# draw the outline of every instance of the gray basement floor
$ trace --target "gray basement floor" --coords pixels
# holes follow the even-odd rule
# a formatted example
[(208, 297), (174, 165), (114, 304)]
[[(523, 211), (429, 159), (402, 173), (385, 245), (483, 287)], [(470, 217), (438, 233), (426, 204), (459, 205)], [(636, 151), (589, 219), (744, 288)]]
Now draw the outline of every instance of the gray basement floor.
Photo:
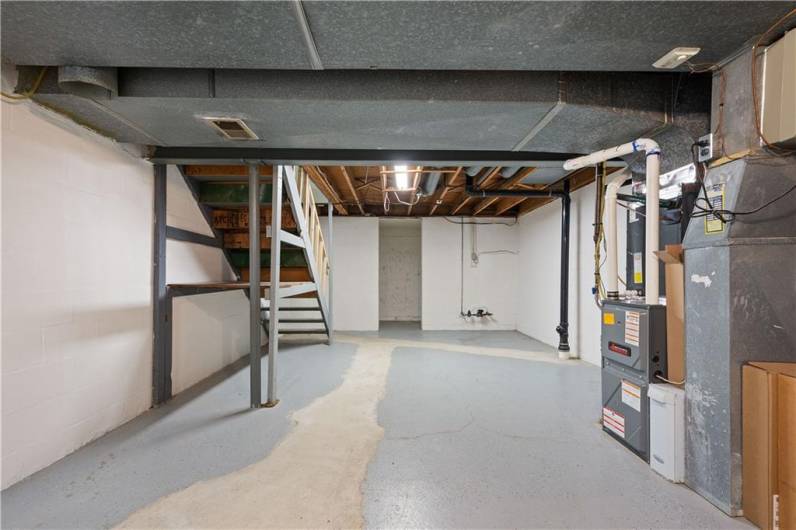
[[(279, 407), (267, 410), (248, 410), (248, 368), (242, 363), (214, 376), (160, 408), (147, 413), (2, 493), (2, 528), (90, 528), (118, 526), (219, 526), (218, 519), (232, 526), (277, 526), (507, 528), (749, 528), (743, 520), (729, 518), (684, 486), (671, 484), (602, 432), (597, 422), (600, 410), (599, 368), (578, 361), (558, 362), (555, 350), (515, 332), (422, 332), (413, 326), (384, 323), (380, 333), (340, 335), (333, 346), (285, 342), (279, 358)], [(356, 408), (365, 402), (364, 412), (346, 418), (344, 407)], [(250, 518), (229, 519), (223, 511), (232, 508)], [(227, 499), (246, 499), (248, 512), (243, 512)]]

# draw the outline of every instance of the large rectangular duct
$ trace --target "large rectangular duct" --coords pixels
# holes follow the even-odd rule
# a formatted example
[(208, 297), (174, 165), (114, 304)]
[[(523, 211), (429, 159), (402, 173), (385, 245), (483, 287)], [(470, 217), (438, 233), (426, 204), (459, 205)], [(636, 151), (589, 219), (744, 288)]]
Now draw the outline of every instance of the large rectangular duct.
[[(793, 324), (796, 310), (796, 197), (796, 191), (753, 214), (739, 216), (727, 224), (712, 216), (692, 218), (684, 239), (685, 257), (686, 417), (686, 483), (729, 515), (740, 515), (742, 478), (741, 459), (741, 366), (748, 361), (796, 361), (796, 328)], [(783, 194), (796, 185), (796, 156), (784, 158), (741, 159), (709, 170), (704, 182), (715, 207), (738, 212), (751, 211)]]

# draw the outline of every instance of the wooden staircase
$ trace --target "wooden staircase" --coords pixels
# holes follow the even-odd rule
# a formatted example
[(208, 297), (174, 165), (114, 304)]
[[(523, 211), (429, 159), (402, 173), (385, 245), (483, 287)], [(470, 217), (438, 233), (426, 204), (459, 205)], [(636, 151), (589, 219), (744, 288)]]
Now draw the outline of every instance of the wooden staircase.
[[(329, 343), (332, 337), (332, 318), (330, 310), (330, 260), (309, 178), (299, 166), (265, 166), (255, 161), (244, 161), (245, 165), (178, 166), (203, 215), (212, 228), (213, 237), (168, 225), (166, 211), (166, 164), (154, 164), (155, 208), (153, 270), (153, 296), (156, 301), (153, 313), (153, 402), (157, 405), (171, 398), (171, 347), (173, 298), (234, 290), (244, 291), (249, 299), (251, 406), (255, 408), (276, 406), (276, 360), (280, 335), (325, 335)], [(178, 240), (222, 249), (228, 263), (236, 275), (235, 280), (192, 283), (165, 283), (166, 239)], [(261, 361), (263, 328), (268, 338), (268, 401), (261, 403)], [(327, 207), (330, 235), (331, 231), (331, 209)], [(258, 211), (259, 215), (250, 220), (249, 211)]]
[[(281, 218), (280, 283), (290, 290), (278, 309), (287, 313), (278, 317), (278, 333), (286, 335), (330, 335), (328, 317), (329, 259), (309, 178), (300, 167), (286, 167), (283, 175), (284, 189), (284, 200)], [(248, 282), (250, 277), (249, 246), (248, 183), (231, 181), (205, 181), (198, 184), (198, 203), (209, 211), (212, 227), (220, 236), (229, 262), (241, 282)], [(261, 183), (259, 194), (261, 203), (260, 214), (260, 263), (253, 265), (260, 267), (260, 282), (272, 283), (270, 263), (272, 247), (272, 208), (271, 204), (273, 189), (271, 183)], [(266, 326), (270, 319), (269, 289), (263, 289), (262, 308), (262, 319)], [(293, 291), (304, 291), (294, 295), (289, 295)]]

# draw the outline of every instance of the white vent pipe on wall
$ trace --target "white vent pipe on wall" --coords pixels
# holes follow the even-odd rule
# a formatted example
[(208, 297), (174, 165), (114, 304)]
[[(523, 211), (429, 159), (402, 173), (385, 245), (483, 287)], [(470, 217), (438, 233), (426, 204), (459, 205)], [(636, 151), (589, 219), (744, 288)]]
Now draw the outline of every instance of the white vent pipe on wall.
[[(641, 138), (631, 142), (573, 159), (567, 160), (564, 164), (564, 169), (570, 171), (597, 164), (618, 157), (637, 152), (646, 152), (646, 199), (645, 236), (646, 240), (645, 249), (645, 261), (644, 280), (645, 302), (650, 305), (658, 304), (659, 300), (658, 262), (654, 252), (658, 250), (659, 240), (659, 194), (660, 152), (659, 146), (653, 139)], [(616, 271), (608, 278), (616, 278)]]

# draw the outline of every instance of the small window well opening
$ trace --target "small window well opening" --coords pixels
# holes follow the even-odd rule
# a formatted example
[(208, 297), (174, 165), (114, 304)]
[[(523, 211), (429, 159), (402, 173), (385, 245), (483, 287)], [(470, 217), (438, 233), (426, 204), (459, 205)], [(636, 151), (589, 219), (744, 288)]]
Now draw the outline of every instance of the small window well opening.
[(206, 117), (204, 120), (215, 129), (224, 137), (231, 140), (258, 140), (257, 136), (245, 123), (242, 119), (236, 118)]

